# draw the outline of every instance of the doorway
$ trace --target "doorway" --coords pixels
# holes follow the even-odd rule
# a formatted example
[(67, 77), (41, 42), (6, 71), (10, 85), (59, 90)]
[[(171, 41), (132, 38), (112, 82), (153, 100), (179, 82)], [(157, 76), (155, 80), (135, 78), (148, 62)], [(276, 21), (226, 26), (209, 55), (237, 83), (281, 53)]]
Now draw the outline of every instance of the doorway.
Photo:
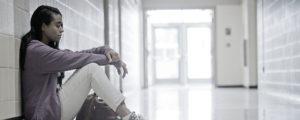
[(179, 46), (180, 40), (180, 29), (176, 26), (155, 26), (153, 29), (153, 42), (154, 40), (153, 47), (152, 45), (154, 51), (153, 52), (154, 56), (153, 63), (153, 75), (155, 79), (154, 83), (178, 83), (180, 79), (180, 65), (181, 61), (180, 56), (180, 44)]
[(212, 56), (211, 52), (212, 48), (212, 27), (213, 11), (210, 9), (200, 10), (202, 9), (197, 9), (193, 10), (158, 10), (148, 11), (147, 14), (148, 46), (147, 51), (149, 52), (147, 60), (148, 60), (148, 73), (150, 84), (175, 83), (183, 84), (188, 83), (211, 83), (212, 75)]

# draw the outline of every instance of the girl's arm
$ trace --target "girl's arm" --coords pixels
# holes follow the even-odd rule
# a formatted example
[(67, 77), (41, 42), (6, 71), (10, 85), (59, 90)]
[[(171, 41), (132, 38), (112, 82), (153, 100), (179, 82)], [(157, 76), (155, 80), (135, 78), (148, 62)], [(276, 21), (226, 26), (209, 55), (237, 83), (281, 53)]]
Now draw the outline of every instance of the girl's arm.
[[(78, 53), (91, 53), (98, 54), (102, 54), (106, 55), (107, 52), (111, 50), (114, 50), (109, 47), (110, 46), (104, 45), (106, 46), (102, 46), (86, 50), (78, 51), (75, 52)], [(109, 63), (110, 65), (114, 65), (117, 69), (121, 67), (121, 63), (123, 62), (120, 61), (115, 62)]]
[(97, 47), (91, 49), (79, 51), (77, 51), (75, 52), (82, 53), (89, 53), (100, 54), (104, 54), (108, 52), (108, 51), (113, 49), (109, 48), (109, 46), (105, 46), (107, 45), (103, 46)]
[[(102, 46), (86, 50), (78, 51), (75, 52), (78, 53), (89, 53), (98, 54), (102, 54), (106, 55), (107, 52), (111, 50), (114, 50), (109, 47), (110, 46), (104, 45), (106, 46)], [(120, 68), (121, 66), (122, 61), (121, 63), (121, 61), (117, 61), (117, 62), (108, 63), (111, 65), (113, 65), (117, 68)]]
[(93, 49), (88, 52), (89, 51), (81, 52), (75, 52), (68, 50), (60, 50), (54, 49), (46, 45), (39, 44), (35, 44), (35, 45), (29, 48), (28, 50), (29, 54), (27, 54), (30, 59), (26, 59), (33, 62), (30, 63), (37, 65), (31, 65), (37, 72), (46, 73), (53, 73), (60, 72), (73, 69), (77, 69), (82, 67), (87, 64), (92, 63), (96, 63), (99, 65), (107, 65), (108, 61), (107, 57), (103, 54), (99, 54), (89, 53), (90, 52), (97, 52), (101, 53), (104, 52), (104, 48), (97, 49)]

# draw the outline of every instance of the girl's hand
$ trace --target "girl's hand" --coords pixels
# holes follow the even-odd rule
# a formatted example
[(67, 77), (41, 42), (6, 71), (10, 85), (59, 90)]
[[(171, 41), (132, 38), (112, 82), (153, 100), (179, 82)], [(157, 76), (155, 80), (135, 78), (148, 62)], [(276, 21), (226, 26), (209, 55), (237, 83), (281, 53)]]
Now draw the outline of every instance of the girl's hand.
[(107, 57), (109, 61), (109, 63), (115, 64), (115, 66), (119, 75), (121, 75), (122, 71), (123, 68), (123, 73), (122, 78), (124, 78), (128, 72), (126, 65), (121, 59), (118, 53), (113, 50), (109, 50), (106, 54)]
[(122, 77), (123, 79), (126, 75), (127, 73), (128, 75), (128, 69), (127, 71), (126, 65), (122, 60), (121, 62), (121, 67), (118, 68), (117, 69), (119, 75), (121, 75), (121, 68), (123, 69), (123, 73)]
[(119, 54), (113, 50), (110, 50), (105, 54), (109, 61), (109, 63), (117, 62), (121, 60)]

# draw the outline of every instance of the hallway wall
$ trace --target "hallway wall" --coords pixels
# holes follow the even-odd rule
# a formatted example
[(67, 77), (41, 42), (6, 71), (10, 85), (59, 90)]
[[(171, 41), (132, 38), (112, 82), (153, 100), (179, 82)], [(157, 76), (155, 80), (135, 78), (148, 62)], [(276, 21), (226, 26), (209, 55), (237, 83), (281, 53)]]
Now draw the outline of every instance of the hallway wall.
[[(108, 3), (108, 16), (105, 17), (108, 19), (108, 23), (106, 26), (106, 30), (108, 31), (107, 38), (109, 42), (109, 46), (115, 50), (120, 53), (122, 59), (126, 64), (128, 69), (128, 73), (121, 83), (122, 89), (125, 93), (129, 93), (135, 90), (141, 89), (144, 77), (143, 64), (143, 53), (144, 55), (143, 46), (143, 32), (142, 12), (143, 14), (142, 5), (142, 0), (106, 0)], [(110, 78), (113, 84), (118, 88), (120, 87), (120, 77), (117, 73), (116, 69), (112, 65), (110, 68)]]
[[(215, 58), (216, 56), (215, 71), (215, 85), (218, 86), (241, 86), (243, 83), (243, 31), (242, 10), (242, 6), (240, 5), (220, 5), (216, 7), (216, 43), (216, 53)], [(225, 33), (228, 29), (230, 32), (230, 34)]]
[[(111, 46), (109, 47), (113, 49), (117, 52), (120, 53), (120, 24), (121, 24), (119, 20), (120, 19), (119, 14), (120, 16), (119, 5), (119, 0), (104, 0), (104, 7), (105, 15), (104, 13), (105, 25), (105, 39), (106, 43), (104, 44)], [(106, 66), (107, 73), (109, 70), (109, 79), (110, 79), (112, 84), (114, 84), (115, 88), (117, 88), (119, 90), (121, 89), (120, 84), (120, 77), (117, 72), (117, 71), (114, 66)]]
[(142, 21), (141, 17), (143, 12), (142, 9), (142, 0), (120, 0), (121, 21), (120, 30), (121, 43), (120, 43), (122, 47), (120, 48), (123, 61), (127, 64), (128, 71), (128, 75), (122, 80), (123, 82), (124, 89), (125, 93), (128, 92), (133, 92), (136, 90), (140, 89), (142, 85), (142, 81), (144, 80), (143, 71), (143, 62), (142, 58), (144, 53), (142, 46), (143, 46), (143, 40), (142, 38), (143, 34)]
[(18, 60), (19, 56), (20, 36), (29, 30), (29, 12), (28, 2), (21, 0), (16, 1), (8, 0), (0, 0), (0, 57), (1, 55), (0, 62), (0, 119), (3, 119), (11, 117), (18, 116), (21, 114), (20, 107), (20, 88), (19, 71), (19, 67)]
[(300, 14), (300, 0), (259, 0), (257, 4), (258, 6), (258, 45), (259, 49), (258, 53), (259, 57), (258, 59), (259, 63), (258, 69), (259, 73), (259, 90), (260, 94), (259, 99), (259, 120), (298, 120), (300, 112), (299, 110), (300, 100), (299, 86), (300, 80), (300, 38), (299, 34), (300, 30), (299, 18)]
[(244, 32), (243, 41), (244, 39), (243, 47), (244, 47), (243, 51), (244, 60), (243, 58), (244, 70), (244, 78), (243, 85), (246, 87), (257, 87), (258, 80), (257, 73), (257, 10), (256, 12), (257, 6), (257, 0), (243, 0), (243, 5), (242, 3), (243, 11), (243, 28)]

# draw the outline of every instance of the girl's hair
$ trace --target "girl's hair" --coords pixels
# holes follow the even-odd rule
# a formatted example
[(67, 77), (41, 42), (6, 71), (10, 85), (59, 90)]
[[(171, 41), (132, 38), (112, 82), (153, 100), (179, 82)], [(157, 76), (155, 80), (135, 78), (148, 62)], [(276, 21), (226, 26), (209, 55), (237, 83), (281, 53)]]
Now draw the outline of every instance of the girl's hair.
[[(47, 25), (49, 25), (54, 18), (53, 18), (52, 14), (58, 14), (62, 16), (62, 15), (58, 9), (50, 6), (42, 5), (35, 10), (31, 18), (30, 25), (31, 28), (30, 31), (23, 36), (22, 36), (21, 40), (20, 53), (19, 65), (21, 74), (21, 76), (24, 70), (25, 70), (24, 66), (25, 62), (26, 51), (29, 43), (33, 40), (37, 40), (41, 41), (42, 37), (42, 32), (41, 28), (43, 23)], [(50, 41), (48, 45), (53, 48), (55, 49), (59, 49), (59, 42), (56, 42)], [(59, 74), (58, 72), (58, 83), (61, 87), (63, 76), (64, 78), (64, 72), (60, 72)], [(21, 82), (23, 82), (22, 79)]]

